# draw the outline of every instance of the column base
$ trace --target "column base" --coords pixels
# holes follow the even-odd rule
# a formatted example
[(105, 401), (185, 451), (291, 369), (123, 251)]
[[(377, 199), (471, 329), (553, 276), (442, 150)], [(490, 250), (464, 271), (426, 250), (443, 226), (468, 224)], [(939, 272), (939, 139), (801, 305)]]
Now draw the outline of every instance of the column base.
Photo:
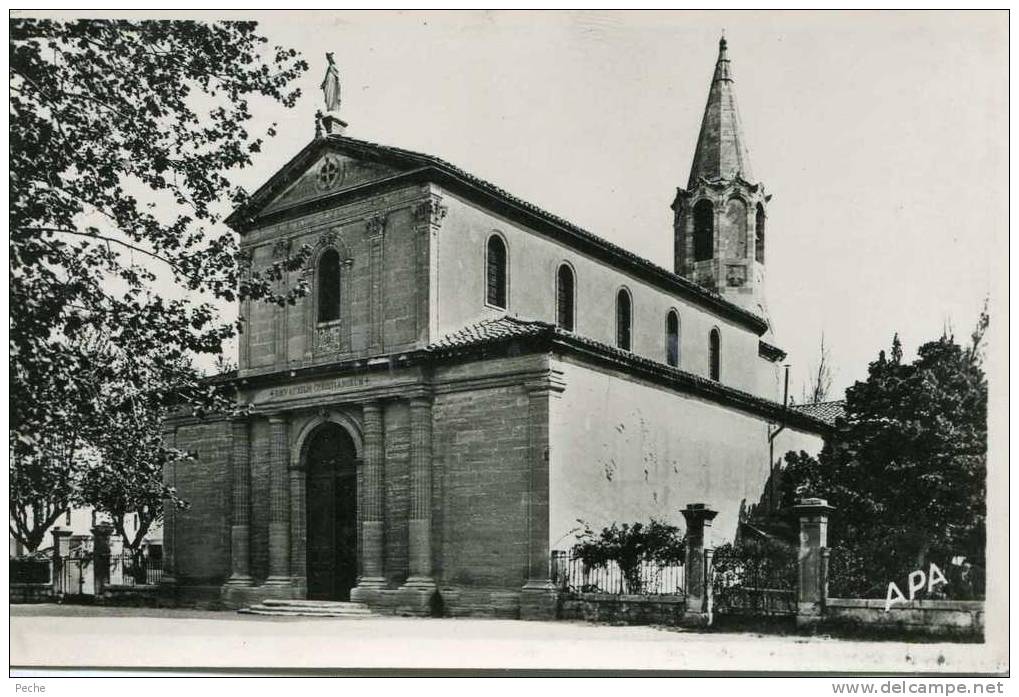
[(435, 596), (437, 592), (437, 584), (429, 577), (411, 577), (398, 589), (399, 599), (395, 610), (397, 614), (419, 616), (429, 616), (436, 614), (433, 609), (435, 605)]
[(820, 603), (814, 602), (797, 602), (796, 627), (811, 627), (820, 623), (823, 619), (822, 609)]
[(359, 580), (358, 585), (351, 589), (350, 598), (352, 602), (358, 602), (370, 605), (377, 605), (382, 591), (386, 589), (388, 584), (384, 578), (380, 577), (364, 577)]
[(223, 586), (231, 586), (248, 587), (254, 585), (254, 579), (249, 575), (232, 575)]
[(272, 587), (289, 586), (293, 586), (293, 581), (291, 577), (287, 576), (270, 576), (265, 581), (263, 585)]
[(713, 613), (697, 611), (686, 611), (683, 615), (679, 626), (693, 628), (703, 628), (711, 626), (713, 621)]
[(523, 587), (520, 594), (520, 618), (526, 620), (554, 620), (558, 613), (558, 591), (552, 582), (548, 579), (534, 579), (527, 582)]

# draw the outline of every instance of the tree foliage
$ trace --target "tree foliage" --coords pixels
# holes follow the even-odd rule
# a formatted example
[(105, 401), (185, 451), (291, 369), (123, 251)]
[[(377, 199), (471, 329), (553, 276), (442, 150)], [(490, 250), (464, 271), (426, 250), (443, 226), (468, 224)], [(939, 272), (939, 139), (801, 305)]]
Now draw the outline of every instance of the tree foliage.
[(641, 586), (641, 562), (655, 562), (665, 565), (683, 564), (685, 557), (685, 538), (677, 527), (652, 518), (649, 523), (613, 524), (596, 533), (586, 522), (578, 521), (584, 527), (576, 536), (577, 542), (572, 551), (587, 566), (593, 568), (605, 567), (609, 562), (617, 562), (631, 592), (639, 594)]
[(242, 203), (245, 193), (230, 186), (230, 173), (246, 166), (276, 128), (275, 123), (259, 135), (248, 131), (252, 99), (293, 106), (301, 93), (292, 84), (308, 67), (295, 50), (269, 47), (252, 22), (216, 22), (18, 19), (10, 21), (10, 335), (12, 507), (39, 511), (21, 518), (48, 527), (52, 510), (66, 506), (79, 463), (81, 419), (93, 409), (100, 384), (84, 336), (102, 336), (123, 356), (160, 355), (164, 365), (178, 365), (198, 354), (217, 354), (238, 329), (235, 321), (218, 317), (214, 303), (249, 299), (286, 304), (307, 291), (302, 283), (281, 291), (277, 281), (304, 262), (307, 248), (261, 269), (241, 273), (236, 240), (220, 221), (230, 205)]
[(783, 478), (783, 503), (788, 507), (801, 496), (826, 498), (837, 509), (829, 529), (829, 542), (844, 558), (832, 560), (844, 573), (831, 573), (832, 583), (848, 582), (853, 593), (882, 593), (888, 582), (904, 578), (912, 569), (925, 569), (928, 561), (936, 559), (942, 564), (960, 555), (981, 566), (984, 558), (986, 502), (987, 381), (981, 365), (981, 341), (988, 322), (985, 309), (968, 348), (946, 335), (920, 346), (915, 362), (904, 363), (900, 341), (896, 335), (889, 356), (883, 351), (869, 367), (868, 378), (846, 390), (846, 413), (817, 459), (802, 453), (788, 453)]

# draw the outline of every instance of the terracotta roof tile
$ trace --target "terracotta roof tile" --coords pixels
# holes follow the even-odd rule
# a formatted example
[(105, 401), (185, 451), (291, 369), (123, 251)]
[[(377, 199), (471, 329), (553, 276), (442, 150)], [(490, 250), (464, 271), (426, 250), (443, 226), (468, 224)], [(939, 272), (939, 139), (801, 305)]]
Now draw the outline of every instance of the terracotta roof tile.
[(845, 400), (839, 401), (832, 401), (809, 404), (791, 405), (792, 409), (833, 426), (838, 418), (845, 416)]
[[(505, 316), (478, 321), (448, 334), (426, 347), (426, 351), (438, 354), (456, 354), (462, 350), (473, 349), (514, 339), (544, 337), (626, 365), (633, 366), (692, 388), (699, 393), (723, 395), (729, 399), (757, 408), (770, 410), (778, 419), (782, 406), (775, 402), (663, 363), (560, 328), (547, 322)], [(830, 402), (816, 405), (798, 405), (791, 407), (797, 415), (811, 422), (833, 425), (836, 417), (844, 413), (844, 402)]]
[(425, 350), (437, 352), (460, 348), (472, 347), (514, 338), (534, 336), (549, 334), (553, 331), (552, 325), (542, 322), (523, 320), (508, 316), (504, 316), (483, 320), (447, 334), (430, 344)]

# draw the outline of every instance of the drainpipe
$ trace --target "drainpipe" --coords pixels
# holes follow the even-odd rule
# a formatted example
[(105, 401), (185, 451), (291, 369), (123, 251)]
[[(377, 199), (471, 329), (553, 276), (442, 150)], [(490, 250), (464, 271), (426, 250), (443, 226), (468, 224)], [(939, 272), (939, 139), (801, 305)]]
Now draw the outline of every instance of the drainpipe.
[[(774, 448), (774, 441), (779, 434), (787, 427), (784, 421), (773, 431), (769, 428), (769, 433), (768, 437), (769, 447), (769, 514), (775, 509), (774, 475), (775, 471)], [(789, 392), (789, 376), (790, 364), (785, 364), (784, 390), (783, 405), (784, 412), (788, 410)]]

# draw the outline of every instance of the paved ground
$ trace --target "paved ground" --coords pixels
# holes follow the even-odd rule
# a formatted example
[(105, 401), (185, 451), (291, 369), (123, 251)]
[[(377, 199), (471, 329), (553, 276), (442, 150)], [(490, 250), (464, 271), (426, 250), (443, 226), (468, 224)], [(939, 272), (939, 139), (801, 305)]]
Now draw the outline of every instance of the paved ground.
[(178, 667), (310, 668), (579, 669), (635, 669), (729, 671), (811, 670), (820, 671), (998, 672), (1008, 667), (983, 644), (920, 643), (846, 641), (822, 637), (767, 636), (750, 633), (698, 633), (666, 628), (606, 626), (577, 622), (529, 622), (510, 620), (373, 617), (365, 619), (301, 618), (270, 618), (209, 611), (32, 605), (11, 607), (10, 659), (13, 666)]

